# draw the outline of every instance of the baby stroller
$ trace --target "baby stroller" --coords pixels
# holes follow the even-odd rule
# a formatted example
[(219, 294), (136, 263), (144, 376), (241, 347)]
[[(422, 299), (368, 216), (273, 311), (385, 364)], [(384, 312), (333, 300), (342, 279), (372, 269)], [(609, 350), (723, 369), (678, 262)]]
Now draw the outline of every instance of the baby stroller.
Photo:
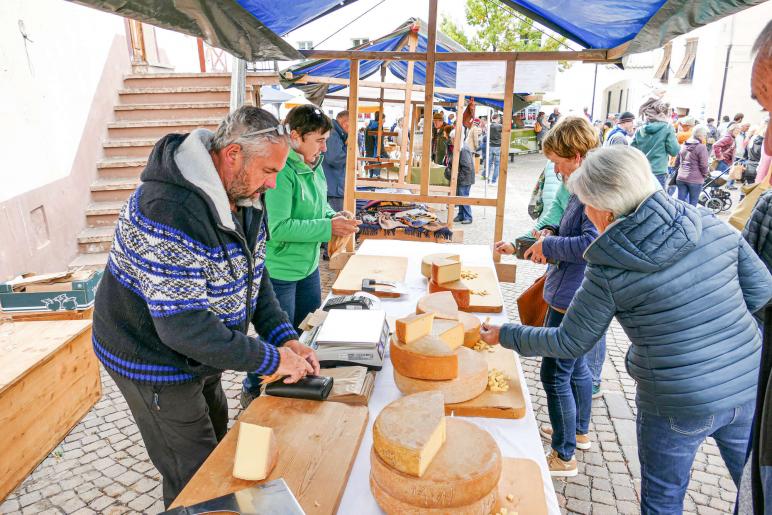
[(729, 169), (722, 172), (712, 172), (710, 177), (705, 182), (699, 197), (698, 203), (709, 209), (715, 214), (729, 210), (732, 205), (731, 195), (729, 191), (722, 188), (727, 182), (727, 177)]

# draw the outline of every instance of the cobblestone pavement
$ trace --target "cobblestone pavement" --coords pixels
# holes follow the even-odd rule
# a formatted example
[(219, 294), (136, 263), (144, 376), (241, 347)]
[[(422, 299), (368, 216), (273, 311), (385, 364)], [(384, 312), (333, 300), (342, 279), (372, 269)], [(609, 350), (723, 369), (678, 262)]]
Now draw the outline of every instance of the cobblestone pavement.
[[(110, 378), (103, 373), (103, 397), (57, 448), (0, 506), (0, 513), (17, 514), (157, 513), (163, 511), (160, 476), (150, 462), (140, 436), (125, 402)], [(629, 342), (620, 326), (614, 322), (608, 332), (608, 352), (603, 374), (604, 397), (594, 401), (590, 433), (594, 441), (592, 450), (577, 452), (579, 477), (553, 481), (564, 513), (597, 514), (630, 514), (639, 512), (640, 474), (636, 451), (635, 416), (635, 384), (625, 371), (624, 358)], [(686, 513), (708, 514), (731, 513), (736, 490), (713, 441), (708, 439), (697, 454), (684, 507)], [(525, 232), (531, 224), (525, 209), (531, 189), (544, 162), (541, 156), (520, 156), (510, 166), (505, 235), (510, 240)], [(516, 297), (544, 271), (542, 266), (519, 262), (516, 284), (502, 285), (511, 320), (516, 321)], [(474, 224), (465, 227), (465, 243), (492, 244), (493, 208), (474, 207)], [(524, 358), (522, 362), (538, 420), (548, 424), (546, 398), (538, 377), (539, 359)], [(241, 374), (230, 372), (223, 375), (223, 385), (228, 398), (231, 420), (238, 415)], [(331, 275), (323, 262), (322, 279), (325, 290), (329, 288)], [(484, 186), (478, 182), (472, 193), (484, 194)], [(488, 186), (488, 196), (495, 196), (494, 187)]]

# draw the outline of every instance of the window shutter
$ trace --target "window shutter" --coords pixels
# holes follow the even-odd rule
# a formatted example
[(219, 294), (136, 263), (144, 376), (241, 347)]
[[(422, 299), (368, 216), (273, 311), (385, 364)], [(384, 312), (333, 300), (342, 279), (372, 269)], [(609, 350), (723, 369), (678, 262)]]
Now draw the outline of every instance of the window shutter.
[(690, 79), (689, 73), (696, 57), (696, 53), (698, 41), (696, 38), (687, 40), (684, 58), (675, 76), (677, 79), (681, 80)]
[(672, 50), (672, 42), (668, 42), (663, 48), (663, 54), (662, 59), (655, 73), (654, 78), (660, 80), (664, 80), (667, 71), (671, 60)]

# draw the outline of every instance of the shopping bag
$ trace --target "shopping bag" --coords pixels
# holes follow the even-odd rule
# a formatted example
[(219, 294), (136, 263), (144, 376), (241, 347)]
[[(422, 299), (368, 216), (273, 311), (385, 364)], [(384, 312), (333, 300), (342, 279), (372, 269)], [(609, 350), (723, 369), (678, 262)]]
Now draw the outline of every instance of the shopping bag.
[(734, 180), (738, 181), (742, 179), (743, 172), (745, 168), (743, 164), (734, 164), (731, 168), (728, 176), (730, 180)]
[(729, 223), (738, 230), (742, 231), (751, 215), (756, 203), (761, 195), (772, 187), (770, 181), (772, 174), (772, 165), (762, 182), (744, 186), (743, 189), (745, 196), (740, 202), (737, 207), (732, 213), (729, 219)]
[(547, 314), (548, 306), (544, 298), (544, 286), (546, 279), (546, 272), (520, 295), (517, 300), (517, 305), (521, 324), (532, 326), (543, 326)]

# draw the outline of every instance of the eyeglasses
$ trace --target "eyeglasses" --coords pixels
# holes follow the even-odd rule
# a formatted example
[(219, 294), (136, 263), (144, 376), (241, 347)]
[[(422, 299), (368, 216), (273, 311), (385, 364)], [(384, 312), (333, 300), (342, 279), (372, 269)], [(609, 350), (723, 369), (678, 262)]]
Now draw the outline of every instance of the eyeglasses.
[(261, 134), (264, 134), (269, 132), (276, 131), (279, 136), (285, 135), (289, 136), (291, 131), (288, 124), (281, 124), (276, 126), (265, 129), (253, 131), (242, 134), (241, 138), (247, 138)]

